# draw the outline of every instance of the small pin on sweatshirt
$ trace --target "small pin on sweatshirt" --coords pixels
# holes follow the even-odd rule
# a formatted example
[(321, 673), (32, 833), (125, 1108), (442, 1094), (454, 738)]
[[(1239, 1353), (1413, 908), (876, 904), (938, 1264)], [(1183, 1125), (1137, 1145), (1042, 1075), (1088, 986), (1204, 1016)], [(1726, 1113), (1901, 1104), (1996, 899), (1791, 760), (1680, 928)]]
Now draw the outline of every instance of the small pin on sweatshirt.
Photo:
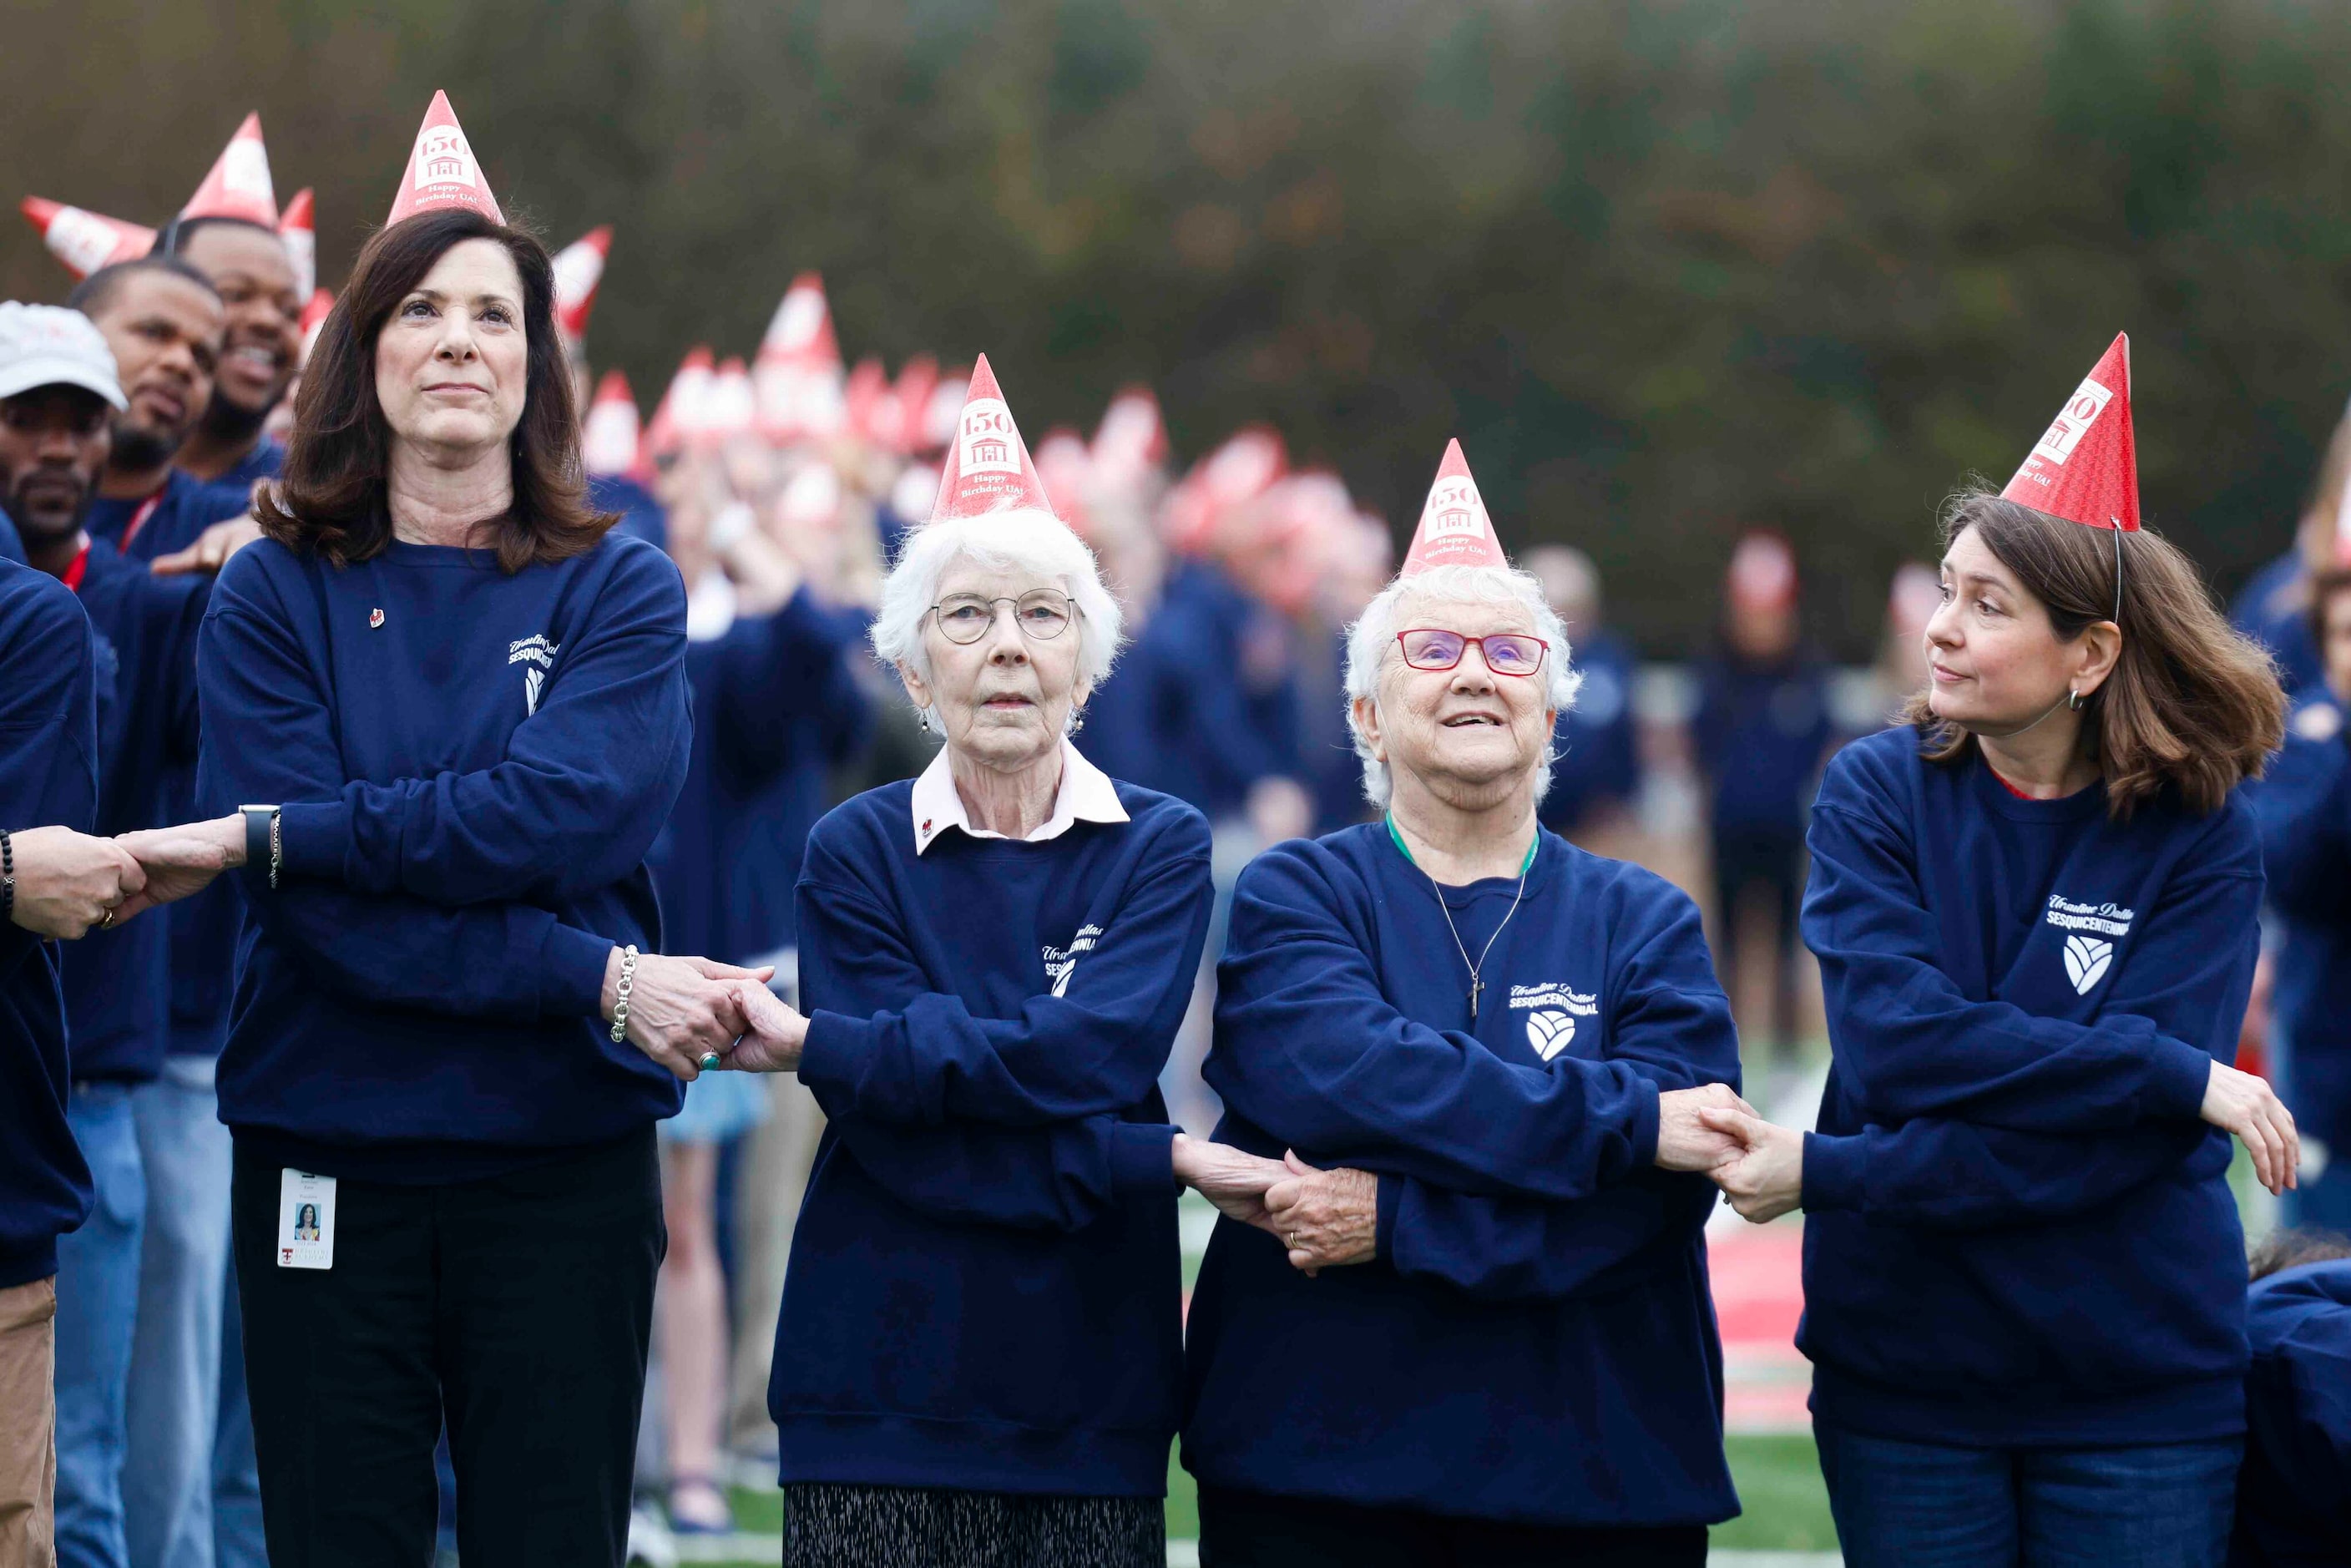
[(371, 629), (381, 628), (385, 622), (385, 612), (381, 607), (371, 609), (369, 620), (369, 624)]

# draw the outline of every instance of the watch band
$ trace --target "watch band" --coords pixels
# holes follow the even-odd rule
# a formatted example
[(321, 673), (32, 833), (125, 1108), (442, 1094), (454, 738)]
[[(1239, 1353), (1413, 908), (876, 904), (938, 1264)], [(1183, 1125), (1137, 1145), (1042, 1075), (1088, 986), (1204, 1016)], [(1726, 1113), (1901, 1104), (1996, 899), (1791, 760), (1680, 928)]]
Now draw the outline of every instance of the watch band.
[(238, 808), (246, 828), (246, 862), (248, 869), (266, 868), (269, 884), (273, 889), (277, 886), (278, 863), (277, 806), (247, 804)]

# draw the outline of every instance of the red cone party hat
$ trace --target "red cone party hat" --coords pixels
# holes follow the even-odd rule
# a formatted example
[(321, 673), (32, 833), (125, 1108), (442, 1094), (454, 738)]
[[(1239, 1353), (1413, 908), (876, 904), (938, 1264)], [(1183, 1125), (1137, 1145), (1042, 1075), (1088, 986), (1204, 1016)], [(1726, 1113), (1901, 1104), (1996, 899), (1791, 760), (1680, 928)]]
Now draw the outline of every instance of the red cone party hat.
[(931, 355), (918, 353), (910, 358), (902, 367), (893, 389), (899, 417), (897, 446), (902, 453), (911, 455), (925, 449), (924, 431), (931, 399), (940, 381), (940, 367)]
[(1081, 538), (1089, 537), (1089, 520), (1086, 514), (1086, 500), (1092, 486), (1092, 459), (1083, 437), (1075, 430), (1064, 425), (1047, 431), (1033, 454), (1040, 482), (1050, 494), (1061, 497), (1055, 511)]
[(582, 455), (585, 469), (590, 476), (616, 476), (629, 473), (637, 467), (641, 432), (640, 414), (624, 374), (617, 369), (606, 371), (599, 384), (583, 425)]
[(673, 377), (643, 433), (643, 450), (649, 455), (664, 455), (675, 451), (690, 438), (699, 439), (713, 375), (712, 351), (705, 346), (697, 346), (688, 351)]
[(751, 379), (744, 361), (738, 357), (731, 357), (718, 363), (709, 386), (703, 423), (703, 435), (716, 444), (750, 434), (755, 426), (755, 399)]
[(2346, 476), (2344, 491), (2338, 502), (2335, 532), (2333, 546), (2333, 559), (2335, 566), (2351, 568), (2351, 476)]
[(155, 230), (45, 199), (27, 196), (19, 209), (38, 231), (48, 251), (79, 279), (104, 267), (144, 256), (152, 250), (156, 235)]
[(386, 223), (387, 226), (421, 213), (454, 207), (468, 208), (503, 225), (504, 217), (444, 91), (436, 91), (423, 122)]
[(322, 287), (314, 288), (299, 319), (301, 340), (299, 364), (307, 365), (315, 343), (335, 303), (335, 295)]
[(1111, 483), (1125, 483), (1164, 463), (1167, 454), (1166, 433), (1158, 402), (1149, 387), (1134, 385), (1119, 392), (1108, 406), (1092, 443), (1091, 455), (1094, 465)]
[(839, 431), (843, 418), (842, 364), (820, 276), (808, 271), (796, 277), (771, 320), (758, 354), (757, 402), (758, 429), (770, 440), (783, 442), (828, 436)]
[(182, 218), (232, 218), (276, 229), (280, 220), (257, 112), (248, 114), (180, 214)]
[(1032, 507), (1050, 512), (1053, 508), (984, 353), (973, 369), (953, 440), (949, 444), (930, 521), (973, 517), (1005, 510)]
[(848, 433), (861, 440), (878, 444), (886, 444), (895, 434), (895, 411), (889, 380), (880, 358), (870, 356), (860, 361), (848, 374), (843, 392), (843, 424)]
[(2002, 493), (2001, 497), (2085, 526), (2128, 532), (2140, 530), (2126, 335), (2118, 335), (2054, 420)]
[(1734, 548), (1726, 574), (1726, 593), (1732, 604), (1757, 611), (1781, 611), (1796, 603), (1800, 582), (1794, 550), (1784, 537), (1771, 530), (1753, 530), (1742, 536)]
[(1490, 518), (1456, 438), (1449, 441), (1399, 575), (1409, 577), (1436, 567), (1456, 565), (1508, 567), (1508, 562), (1495, 536)]
[(307, 298), (317, 288), (314, 193), (309, 187), (298, 192), (284, 209), (277, 225), (279, 236), (294, 267), (298, 291)]
[(555, 297), (554, 308), (557, 327), (574, 344), (584, 339), (599, 286), (610, 252), (613, 231), (610, 225), (600, 225), (567, 246), (552, 258)]

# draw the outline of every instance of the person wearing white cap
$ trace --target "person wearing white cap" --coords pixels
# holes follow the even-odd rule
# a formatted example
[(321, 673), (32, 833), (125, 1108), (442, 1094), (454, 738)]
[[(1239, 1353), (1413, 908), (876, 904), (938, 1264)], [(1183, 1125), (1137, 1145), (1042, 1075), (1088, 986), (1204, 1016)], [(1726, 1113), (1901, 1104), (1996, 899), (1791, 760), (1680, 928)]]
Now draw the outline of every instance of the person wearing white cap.
[[(65, 1541), (72, 1561), (121, 1560), (114, 1461), (120, 1453), (122, 1370), (138, 1260), (139, 1171), (123, 1084), (95, 1082), (107, 1062), (68, 1061), (68, 998), (53, 939), (106, 929), (104, 961), (80, 967), (124, 990), (146, 988), (137, 959), (162, 951), (155, 919), (119, 930), (141, 909), (195, 890), (223, 863), (218, 850), (149, 838), (143, 850), (84, 834), (93, 824), (140, 827), (116, 779), (126, 711), (140, 702), (119, 688), (149, 674), (137, 653), (155, 645), (133, 604), (162, 604), (164, 627), (188, 624), (171, 606), (188, 592), (117, 562), (109, 591), (89, 582), (89, 546), (82, 528), (110, 444), (109, 414), (124, 404), (106, 339), (73, 309), (0, 303), (0, 501), (25, 521), (36, 563), (0, 563), (0, 1561), (46, 1560), (53, 1492), (66, 1503)], [(51, 1411), (67, 1439), (68, 1464), (58, 1476)], [(79, 1236), (96, 1195), (109, 1212)], [(70, 1275), (58, 1313), (60, 1250)]]

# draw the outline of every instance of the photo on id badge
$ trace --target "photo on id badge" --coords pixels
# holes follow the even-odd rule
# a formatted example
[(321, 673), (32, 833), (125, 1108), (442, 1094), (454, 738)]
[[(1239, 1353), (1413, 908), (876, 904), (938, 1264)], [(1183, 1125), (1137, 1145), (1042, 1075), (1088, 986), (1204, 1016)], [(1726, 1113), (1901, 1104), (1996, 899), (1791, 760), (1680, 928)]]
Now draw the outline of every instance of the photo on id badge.
[(330, 1270), (333, 1260), (336, 1179), (286, 1168), (282, 1170), (278, 1225), (278, 1267)]

